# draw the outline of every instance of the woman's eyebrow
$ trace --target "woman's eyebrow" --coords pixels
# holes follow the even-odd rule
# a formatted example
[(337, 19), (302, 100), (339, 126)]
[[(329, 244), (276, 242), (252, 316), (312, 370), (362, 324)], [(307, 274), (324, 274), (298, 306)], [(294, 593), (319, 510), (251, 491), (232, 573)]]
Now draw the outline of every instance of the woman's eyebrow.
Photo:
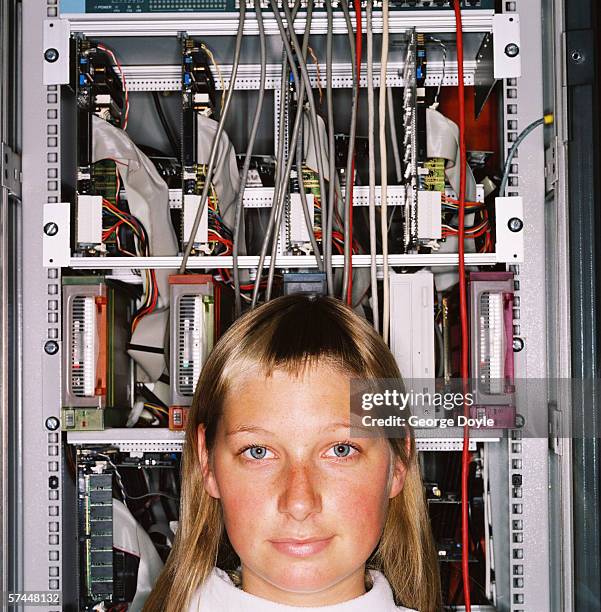
[(359, 422), (352, 424), (347, 420), (329, 424), (320, 430), (322, 432), (330, 431), (336, 429), (343, 428), (348, 430), (353, 429), (353, 430), (368, 431), (373, 434), (374, 429), (363, 425)]
[[(266, 435), (275, 435), (274, 432), (267, 430), (263, 428), (251, 425), (238, 425), (224, 435), (227, 437), (242, 433), (256, 433)], [(348, 421), (343, 421), (331, 423), (323, 427), (319, 431), (322, 433), (342, 428), (349, 430), (351, 429), (351, 423)], [(352, 424), (352, 429), (356, 430), (373, 432), (373, 428), (369, 428), (358, 423), (353, 425)]]
[(241, 433), (259, 433), (263, 434), (274, 435), (271, 431), (258, 427), (250, 425), (240, 425), (229, 431), (225, 433), (226, 437), (234, 435)]

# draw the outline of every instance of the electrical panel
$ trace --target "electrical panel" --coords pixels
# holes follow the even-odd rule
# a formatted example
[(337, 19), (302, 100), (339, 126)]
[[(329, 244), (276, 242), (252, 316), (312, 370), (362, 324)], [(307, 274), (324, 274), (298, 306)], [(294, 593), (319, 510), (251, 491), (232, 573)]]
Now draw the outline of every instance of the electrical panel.
[(116, 411), (114, 425), (119, 427), (118, 415), (127, 399), (129, 388), (129, 364), (125, 351), (128, 335), (126, 321), (128, 304), (116, 287), (99, 277), (63, 277), (63, 284), (63, 382), (62, 386), (63, 400), (63, 423), (65, 429), (103, 429), (107, 410), (112, 409)]
[[(172, 547), (179, 520), (179, 467), (189, 411), (204, 363), (220, 336), (246, 311), (277, 296), (304, 293), (336, 296), (369, 322), (387, 341), (403, 376), (423, 393), (450, 392), (465, 373), (477, 388), (470, 418), (494, 420), (493, 427), (441, 429), (431, 423), (446, 416), (442, 409), (425, 405), (415, 431), (424, 491), (439, 558), (445, 610), (466, 610), (461, 563), (469, 565), (471, 607), (480, 611), (550, 610), (547, 545), (536, 559), (525, 530), (540, 542), (549, 536), (549, 524), (539, 520), (540, 492), (548, 489), (544, 468), (525, 486), (524, 466), (530, 456), (544, 464), (549, 451), (547, 441), (523, 439), (518, 379), (545, 377), (546, 352), (529, 340), (547, 333), (537, 317), (541, 271), (530, 262), (544, 259), (544, 173), (539, 154), (544, 126), (520, 143), (519, 157), (511, 149), (531, 120), (543, 115), (543, 80), (529, 59), (539, 54), (540, 1), (462, 0), (460, 33), (451, 0), (412, 0), (382, 3), (311, 1), (312, 21), (302, 48), (308, 6), (249, 0), (241, 14), (239, 0), (62, 0), (27, 7), (25, 17), (39, 21), (41, 33), (26, 32), (27, 49), (35, 49), (42, 95), (27, 79), (24, 110), (41, 100), (24, 143), (42, 169), (31, 192), (44, 194), (43, 211), (23, 229), (35, 232), (44, 261), (23, 259), (35, 271), (38, 296), (24, 302), (48, 304), (37, 325), (43, 334), (39, 413), (44, 425), (43, 488), (57, 517), (38, 539), (48, 543), (48, 587), (62, 592), (64, 610), (140, 609), (148, 594), (134, 579), (142, 572), (156, 580)], [(135, 554), (127, 554), (118, 544), (142, 531)], [(462, 508), (470, 510), (470, 533), (462, 526)], [(34, 126), (45, 145), (34, 152)]]
[[(239, 0), (192, 0), (184, 2), (177, 0), (135, 0), (123, 2), (110, 2), (103, 0), (61, 0), (61, 13), (68, 14), (88, 13), (92, 14), (123, 13), (127, 14), (168, 13), (223, 12), (234, 11), (239, 8)], [(451, 0), (397, 0), (390, 3), (391, 10), (438, 10), (451, 8)], [(494, 0), (462, 0), (463, 9), (494, 9)], [(269, 2), (262, 0), (262, 9), (269, 9)], [(316, 7), (323, 10), (324, 2), (316, 2)], [(249, 9), (254, 8), (251, 1)], [(363, 8), (366, 2), (362, 2)]]
[(170, 276), (171, 304), (170, 353), (171, 359), (170, 375), (171, 379), (170, 429), (184, 429), (187, 422), (187, 409), (191, 404), (197, 382), (203, 365), (214, 343), (215, 329), (215, 304), (213, 278), (209, 275), (193, 275)]

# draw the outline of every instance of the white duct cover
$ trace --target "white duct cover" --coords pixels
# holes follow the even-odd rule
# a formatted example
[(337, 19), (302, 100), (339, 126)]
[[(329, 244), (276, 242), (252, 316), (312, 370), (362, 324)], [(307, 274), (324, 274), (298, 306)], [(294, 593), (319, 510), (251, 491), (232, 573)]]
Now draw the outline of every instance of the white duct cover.
[[(460, 184), (460, 163), (459, 128), (455, 123), (436, 110), (427, 107), (426, 112), (427, 134), (427, 157), (432, 158), (442, 158), (446, 160), (445, 173), (448, 181), (455, 192), (459, 196)], [(476, 195), (476, 182), (469, 164), (466, 169), (466, 201), (475, 201)]]
[[(168, 195), (168, 188), (149, 158), (140, 151), (126, 132), (95, 116), (93, 116), (93, 163), (107, 158), (116, 161), (120, 176), (126, 191), (130, 211), (144, 226), (148, 235), (150, 256), (176, 256), (178, 251), (177, 241), (170, 219)], [(168, 315), (169, 295), (168, 277), (177, 271), (173, 269), (157, 269), (155, 273), (159, 292), (159, 300), (155, 311), (140, 320), (131, 338), (131, 344), (145, 346), (165, 350), (169, 319)], [(146, 373), (151, 381), (156, 381), (164, 371), (167, 363), (165, 354), (130, 349), (128, 353)]]
[[(235, 226), (236, 202), (240, 185), (240, 178), (236, 160), (235, 150), (227, 134), (223, 131), (221, 135), (218, 151), (215, 162), (212, 182), (218, 197), (220, 215), (233, 234)], [(197, 121), (197, 155), (198, 163), (208, 165), (211, 147), (218, 128), (218, 122), (203, 115), (199, 115)], [(246, 248), (244, 216), (242, 213), (240, 229), (241, 240), (239, 245), (238, 254), (242, 256), (247, 254)], [(248, 283), (250, 278), (249, 271), (245, 269), (240, 269), (240, 281), (242, 285)]]
[(147, 533), (135, 519), (127, 507), (119, 500), (113, 498), (113, 547), (139, 558), (136, 592), (135, 597), (128, 607), (128, 612), (141, 612), (145, 602), (153, 588), (163, 568), (163, 563), (151, 539)]

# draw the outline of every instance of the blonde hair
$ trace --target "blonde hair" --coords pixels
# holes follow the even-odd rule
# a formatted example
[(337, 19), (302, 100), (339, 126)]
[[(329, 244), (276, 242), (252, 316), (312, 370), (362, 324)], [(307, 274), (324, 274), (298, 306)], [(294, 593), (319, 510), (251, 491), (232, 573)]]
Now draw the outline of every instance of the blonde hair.
[[(211, 451), (226, 396), (238, 373), (249, 367), (260, 367), (268, 376), (274, 369), (282, 369), (296, 375), (309, 366), (329, 364), (362, 379), (400, 379), (400, 374), (394, 358), (380, 336), (347, 306), (336, 299), (298, 294), (273, 300), (238, 319), (216, 345), (203, 368), (190, 410), (183, 453), (180, 520), (173, 548), (162, 572), (144, 606), (143, 612), (181, 612), (186, 610), (193, 592), (203, 583), (216, 565), (226, 570), (234, 570), (240, 562), (228, 539), (224, 527), (220, 502), (205, 492), (197, 450), (197, 430), (199, 424), (204, 424), (207, 448)], [(439, 569), (412, 435), (408, 444), (406, 438), (388, 439), (392, 450), (408, 469), (402, 492), (391, 499), (380, 542), (367, 563), (367, 567), (382, 571), (392, 588), (397, 604), (425, 612), (436, 612), (441, 609)]]

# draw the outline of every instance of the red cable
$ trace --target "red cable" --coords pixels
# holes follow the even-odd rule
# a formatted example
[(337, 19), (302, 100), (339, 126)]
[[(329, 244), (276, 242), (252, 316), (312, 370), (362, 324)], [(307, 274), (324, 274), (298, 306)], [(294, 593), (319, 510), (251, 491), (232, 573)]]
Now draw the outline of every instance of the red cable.
[[(351, 172), (351, 176), (346, 178), (350, 191), (349, 214), (349, 240), (351, 247), (351, 257), (349, 265), (349, 275), (347, 289), (346, 301), (349, 306), (352, 306), (352, 256), (353, 234), (353, 199), (356, 149), (352, 158)], [(361, 7), (361, 0), (354, 0), (354, 7), (356, 19), (356, 63), (357, 83), (360, 84), (360, 78), (362, 55), (362, 30)], [(357, 94), (359, 96), (360, 86), (359, 84)]]
[[(455, 0), (454, 5), (456, 28), (458, 75), (459, 136), (460, 140), (460, 183), (459, 206), (459, 236), (458, 240), (459, 264), (459, 287), (461, 330), (461, 374), (464, 396), (467, 392), (469, 372), (469, 340), (465, 267), (465, 249), (464, 245), (465, 231), (466, 159), (465, 128), (465, 104), (463, 50), (463, 40), (461, 6), (459, 0)], [(470, 457), (469, 452), (469, 442), (470, 436), (469, 427), (466, 423), (464, 427), (463, 438), (461, 486), (462, 520), (462, 573), (464, 597), (464, 601), (466, 612), (471, 612), (470, 582), (469, 573), (469, 526), (468, 503), (468, 481)], [(464, 414), (469, 417), (469, 408), (464, 401)]]

